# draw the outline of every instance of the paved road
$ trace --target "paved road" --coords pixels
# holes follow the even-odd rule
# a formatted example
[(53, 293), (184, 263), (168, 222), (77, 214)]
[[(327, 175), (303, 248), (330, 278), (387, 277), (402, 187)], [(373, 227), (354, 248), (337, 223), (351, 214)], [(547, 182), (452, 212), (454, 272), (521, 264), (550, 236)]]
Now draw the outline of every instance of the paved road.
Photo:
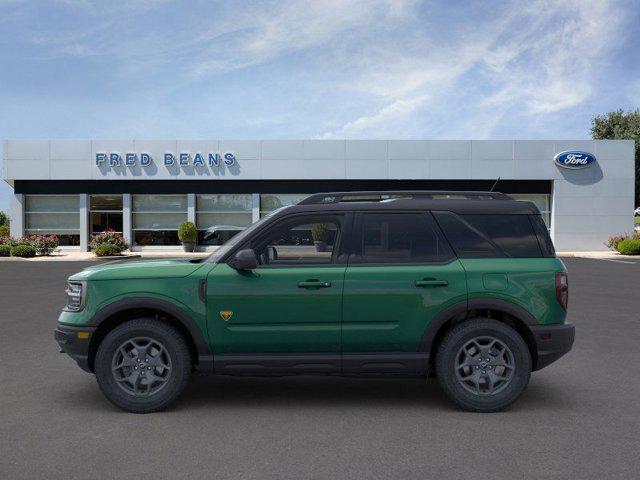
[(485, 415), (459, 412), (447, 402), (434, 381), (315, 378), (246, 379), (198, 377), (171, 411), (143, 416), (122, 413), (101, 397), (93, 377), (80, 371), (70, 359), (58, 353), (51, 331), (62, 302), (64, 277), (86, 265), (79, 263), (2, 262), (0, 268), (0, 479), (169, 478), (298, 479), (369, 479), (530, 478), (637, 479), (640, 468), (640, 313), (639, 305), (640, 265), (581, 259), (567, 259), (572, 289), (570, 318), (578, 325), (575, 350), (559, 362), (533, 376), (527, 392), (509, 412)]

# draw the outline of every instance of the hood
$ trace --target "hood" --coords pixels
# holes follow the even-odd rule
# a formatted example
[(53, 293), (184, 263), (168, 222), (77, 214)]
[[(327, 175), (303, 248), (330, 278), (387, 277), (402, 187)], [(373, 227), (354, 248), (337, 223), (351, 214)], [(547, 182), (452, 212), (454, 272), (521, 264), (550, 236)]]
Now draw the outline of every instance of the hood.
[(69, 277), (70, 280), (123, 280), (127, 279), (162, 278), (181, 278), (189, 275), (205, 265), (204, 263), (192, 263), (190, 258), (185, 259), (169, 259), (119, 262), (93, 266), (83, 270)]

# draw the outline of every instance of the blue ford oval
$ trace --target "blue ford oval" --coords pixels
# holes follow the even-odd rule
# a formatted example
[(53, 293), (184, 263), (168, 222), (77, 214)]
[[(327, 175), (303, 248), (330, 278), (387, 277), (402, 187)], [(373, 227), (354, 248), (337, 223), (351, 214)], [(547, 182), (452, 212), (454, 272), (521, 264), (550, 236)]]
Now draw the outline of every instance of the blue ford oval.
[(554, 162), (560, 167), (572, 169), (578, 169), (585, 168), (595, 161), (596, 159), (594, 155), (588, 152), (580, 151), (564, 151), (557, 154), (554, 158)]

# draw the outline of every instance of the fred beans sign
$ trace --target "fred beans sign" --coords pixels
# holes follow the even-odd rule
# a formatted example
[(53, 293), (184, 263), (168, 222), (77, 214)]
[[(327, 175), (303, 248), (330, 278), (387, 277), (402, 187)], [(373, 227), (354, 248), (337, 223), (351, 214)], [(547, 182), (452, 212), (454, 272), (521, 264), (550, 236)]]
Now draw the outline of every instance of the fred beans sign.
[(564, 151), (557, 154), (554, 158), (554, 163), (560, 167), (570, 169), (582, 169), (587, 167), (597, 160), (594, 155), (588, 152), (580, 151)]
[(161, 159), (154, 158), (150, 153), (130, 153), (100, 152), (95, 154), (95, 165), (102, 168), (109, 167), (115, 168), (120, 167), (133, 167), (137, 166), (148, 167), (156, 163), (159, 163), (168, 167), (182, 166), (203, 167), (219, 167), (223, 166), (232, 167), (237, 163), (235, 155), (230, 152), (221, 153), (217, 152), (195, 153), (179, 152), (181, 153), (166, 152)]

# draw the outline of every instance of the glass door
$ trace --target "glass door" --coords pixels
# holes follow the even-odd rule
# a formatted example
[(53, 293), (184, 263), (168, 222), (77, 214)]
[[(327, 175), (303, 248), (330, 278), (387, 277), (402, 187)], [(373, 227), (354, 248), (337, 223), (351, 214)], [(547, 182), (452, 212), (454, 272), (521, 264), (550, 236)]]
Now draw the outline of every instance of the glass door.
[(90, 209), (91, 235), (109, 231), (116, 232), (122, 234), (123, 226), (123, 211), (122, 195), (90, 195)]

